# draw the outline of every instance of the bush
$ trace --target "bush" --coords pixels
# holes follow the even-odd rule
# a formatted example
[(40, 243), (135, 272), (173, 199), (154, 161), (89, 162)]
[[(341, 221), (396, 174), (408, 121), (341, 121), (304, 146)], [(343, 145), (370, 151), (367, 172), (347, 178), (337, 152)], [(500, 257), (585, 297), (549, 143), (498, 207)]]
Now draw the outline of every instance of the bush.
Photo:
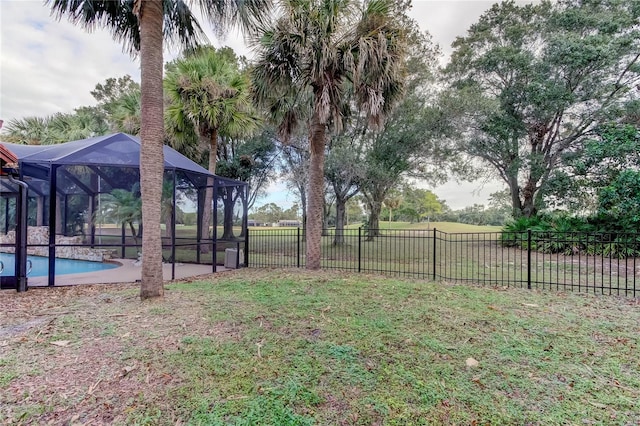
[(631, 257), (640, 255), (640, 238), (635, 228), (631, 229), (623, 222), (611, 215), (601, 214), (595, 216), (583, 218), (569, 215), (564, 212), (556, 212), (529, 218), (522, 217), (507, 224), (503, 229), (500, 240), (502, 245), (510, 247), (528, 248), (527, 231), (531, 229), (531, 249), (545, 253), (557, 253), (567, 255), (582, 253), (592, 255), (601, 255), (622, 258)]

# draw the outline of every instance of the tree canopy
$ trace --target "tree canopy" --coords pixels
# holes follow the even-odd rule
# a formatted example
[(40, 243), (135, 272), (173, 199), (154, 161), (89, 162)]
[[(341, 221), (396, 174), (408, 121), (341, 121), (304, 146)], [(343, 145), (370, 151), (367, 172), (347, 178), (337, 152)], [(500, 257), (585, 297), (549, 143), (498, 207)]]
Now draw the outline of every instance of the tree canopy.
[(616, 116), (637, 95), (636, 86), (640, 80), (640, 27), (638, 23), (639, 9), (636, 2), (628, 0), (568, 0), (522, 5), (509, 1), (494, 5), (469, 30), (466, 36), (456, 39), (451, 61), (444, 72), (451, 86), (443, 99), (451, 119), (458, 122), (459, 147), (462, 151), (487, 163), (510, 188), (514, 215), (533, 216), (542, 205), (548, 181), (559, 167), (563, 153), (579, 148), (602, 122)]

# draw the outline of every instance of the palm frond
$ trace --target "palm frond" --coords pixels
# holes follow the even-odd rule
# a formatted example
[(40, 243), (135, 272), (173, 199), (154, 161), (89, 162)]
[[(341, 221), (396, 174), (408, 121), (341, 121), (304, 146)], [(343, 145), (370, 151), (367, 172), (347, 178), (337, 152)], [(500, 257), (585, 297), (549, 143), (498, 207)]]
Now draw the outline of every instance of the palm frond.
[(140, 131), (141, 121), (141, 94), (139, 90), (137, 90), (125, 94), (119, 98), (115, 104), (112, 116), (113, 120), (112, 127), (113, 125), (114, 130), (121, 131), (134, 135), (138, 135)]
[(191, 49), (201, 43), (207, 42), (207, 38), (197, 19), (192, 13), (187, 4), (182, 0), (163, 0), (164, 4), (164, 39), (170, 43), (185, 49)]
[(349, 115), (350, 106), (346, 104), (352, 92), (355, 103), (371, 118), (371, 124), (380, 124), (383, 118), (403, 94), (406, 60), (406, 34), (402, 27), (402, 21), (395, 15), (400, 14), (402, 6), (392, 0), (369, 0), (363, 3), (350, 0), (282, 0), (280, 17), (270, 26), (262, 30), (261, 37), (255, 39), (253, 47), (258, 51), (258, 60), (252, 71), (255, 99), (272, 114), (284, 133), (292, 131), (296, 116), (287, 105), (299, 106), (298, 101), (304, 98), (301, 93), (313, 93), (313, 107), (321, 122), (338, 130), (342, 129), (342, 120)]
[[(135, 0), (45, 0), (45, 4), (50, 6), (52, 15), (59, 20), (65, 17), (75, 25), (79, 25), (90, 32), (99, 27), (105, 27), (110, 31), (114, 39), (123, 44), (123, 50), (135, 56), (140, 50), (140, 36), (138, 18), (134, 11)], [(164, 11), (164, 23), (163, 27), (164, 37), (168, 42), (189, 48), (200, 42), (206, 40), (206, 36), (187, 4), (182, 0), (162, 0)]]
[(123, 43), (124, 50), (132, 54), (138, 53), (139, 49), (140, 38), (137, 18), (133, 12), (134, 0), (45, 0), (45, 5), (50, 5), (52, 15), (59, 20), (65, 17), (75, 25), (79, 25), (90, 32), (99, 27), (107, 27), (116, 41)]
[(203, 47), (191, 52), (185, 57), (174, 62), (168, 71), (164, 83), (165, 94), (167, 101), (165, 122), (172, 139), (184, 147), (190, 139), (192, 145), (197, 143), (198, 139), (206, 139), (212, 134), (214, 129), (222, 136), (239, 137), (252, 132), (257, 126), (259, 119), (251, 104), (250, 82), (247, 76), (241, 73), (236, 63), (230, 62), (238, 58), (230, 58), (226, 51)]
[(246, 32), (253, 33), (265, 23), (269, 17), (269, 12), (272, 7), (272, 0), (198, 0), (198, 4), (203, 12), (206, 18), (215, 25), (213, 29), (214, 33), (219, 36), (223, 35), (231, 26), (238, 25)]

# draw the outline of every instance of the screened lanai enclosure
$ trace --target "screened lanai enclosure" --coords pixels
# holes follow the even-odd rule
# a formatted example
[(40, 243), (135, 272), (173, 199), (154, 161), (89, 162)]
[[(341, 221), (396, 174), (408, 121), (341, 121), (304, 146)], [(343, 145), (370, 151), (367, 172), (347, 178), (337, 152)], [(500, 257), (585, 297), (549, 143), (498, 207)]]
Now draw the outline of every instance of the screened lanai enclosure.
[[(58, 258), (97, 262), (123, 259), (136, 263), (143, 255), (139, 166), (140, 160), (140, 140), (130, 135), (118, 133), (55, 145), (21, 145), (5, 143), (0, 144), (1, 171), (0, 182), (0, 281), (2, 288), (14, 288), (20, 291), (26, 290), (34, 263), (46, 265), (36, 273), (48, 276), (48, 285), (53, 287), (60, 278)], [(204, 168), (165, 145), (162, 211), (163, 259), (173, 265), (171, 278), (175, 278), (175, 263), (210, 264), (212, 273), (226, 261), (232, 268), (246, 263), (247, 183), (212, 175)]]

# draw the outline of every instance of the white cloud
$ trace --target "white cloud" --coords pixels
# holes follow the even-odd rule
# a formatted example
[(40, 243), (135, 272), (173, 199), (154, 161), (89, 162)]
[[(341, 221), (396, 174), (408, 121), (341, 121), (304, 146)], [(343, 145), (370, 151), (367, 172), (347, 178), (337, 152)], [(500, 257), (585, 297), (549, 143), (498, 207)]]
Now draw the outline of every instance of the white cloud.
[(480, 0), (472, 1), (461, 1), (451, 0), (447, 1), (437, 0), (415, 0), (410, 15), (413, 18), (419, 23), (421, 30), (429, 32), (440, 46), (444, 54), (444, 60), (449, 57), (452, 51), (451, 46), (456, 37), (465, 35), (467, 30), (478, 18), (483, 12), (490, 8), (495, 1)]
[(298, 202), (298, 197), (289, 190), (284, 182), (280, 181), (276, 181), (270, 183), (266, 190), (267, 195), (256, 200), (253, 208), (254, 210), (266, 204), (274, 203), (285, 210), (291, 207), (294, 203)]
[[(117, 77), (128, 74), (139, 82), (139, 67), (137, 61), (122, 51), (122, 47), (106, 30), (98, 29), (90, 33), (69, 23), (64, 17), (60, 22), (50, 16), (49, 8), (40, 0), (0, 0), (0, 119), (7, 120), (29, 116), (42, 116), (60, 112), (70, 112), (77, 107), (96, 104), (90, 93), (94, 86), (110, 77)], [(445, 53), (450, 54), (450, 45), (456, 36), (464, 35), (467, 29), (493, 2), (484, 0), (476, 1), (414, 0), (411, 16), (418, 21), (422, 29), (430, 31)], [(480, 191), (478, 196), (471, 195), (478, 184), (460, 186), (451, 183), (435, 191), (440, 197), (446, 199), (452, 207), (486, 201), (485, 192)], [(223, 41), (216, 41), (209, 25), (203, 22), (203, 27), (215, 46), (228, 45), (241, 55), (252, 56), (246, 47), (242, 36), (237, 30), (231, 31)], [(296, 200), (283, 186), (273, 188), (273, 198), (286, 207)], [(172, 60), (178, 52), (169, 51), (165, 53), (165, 60)]]
[(97, 30), (90, 34), (64, 20), (59, 22), (50, 16), (48, 8), (39, 1), (4, 1), (0, 3), (0, 21), (2, 32), (1, 49), (0, 116), (5, 120), (33, 115), (41, 116), (61, 112), (69, 112), (78, 107), (95, 103), (90, 93), (96, 84), (110, 77), (130, 74), (137, 78), (138, 66), (111, 37), (107, 31)]
[(444, 184), (430, 189), (437, 195), (439, 199), (446, 201), (448, 206), (453, 210), (457, 210), (475, 204), (482, 204), (488, 207), (489, 196), (493, 193), (503, 190), (506, 186), (500, 181), (491, 180), (486, 182), (460, 182), (450, 181)]
[[(122, 46), (112, 38), (108, 31), (98, 28), (90, 33), (70, 23), (64, 18), (59, 21), (50, 15), (49, 9), (39, 0), (2, 0), (0, 4), (0, 25), (1, 31), (0, 54), (0, 118), (5, 120), (32, 115), (47, 115), (59, 112), (70, 112), (79, 106), (94, 104), (93, 99), (89, 92), (99, 83), (109, 78), (130, 74), (135, 80), (139, 80), (138, 62), (122, 51)], [(450, 52), (449, 47), (455, 36), (464, 34), (467, 28), (492, 3), (487, 1), (434, 1), (416, 0), (410, 15), (420, 23), (422, 29), (430, 31), (446, 53)], [(224, 40), (217, 41), (213, 35), (210, 24), (203, 22), (203, 27), (214, 45), (228, 45), (242, 55), (251, 56), (241, 34), (233, 29)], [(165, 60), (171, 60), (177, 55), (177, 51), (166, 51)]]

